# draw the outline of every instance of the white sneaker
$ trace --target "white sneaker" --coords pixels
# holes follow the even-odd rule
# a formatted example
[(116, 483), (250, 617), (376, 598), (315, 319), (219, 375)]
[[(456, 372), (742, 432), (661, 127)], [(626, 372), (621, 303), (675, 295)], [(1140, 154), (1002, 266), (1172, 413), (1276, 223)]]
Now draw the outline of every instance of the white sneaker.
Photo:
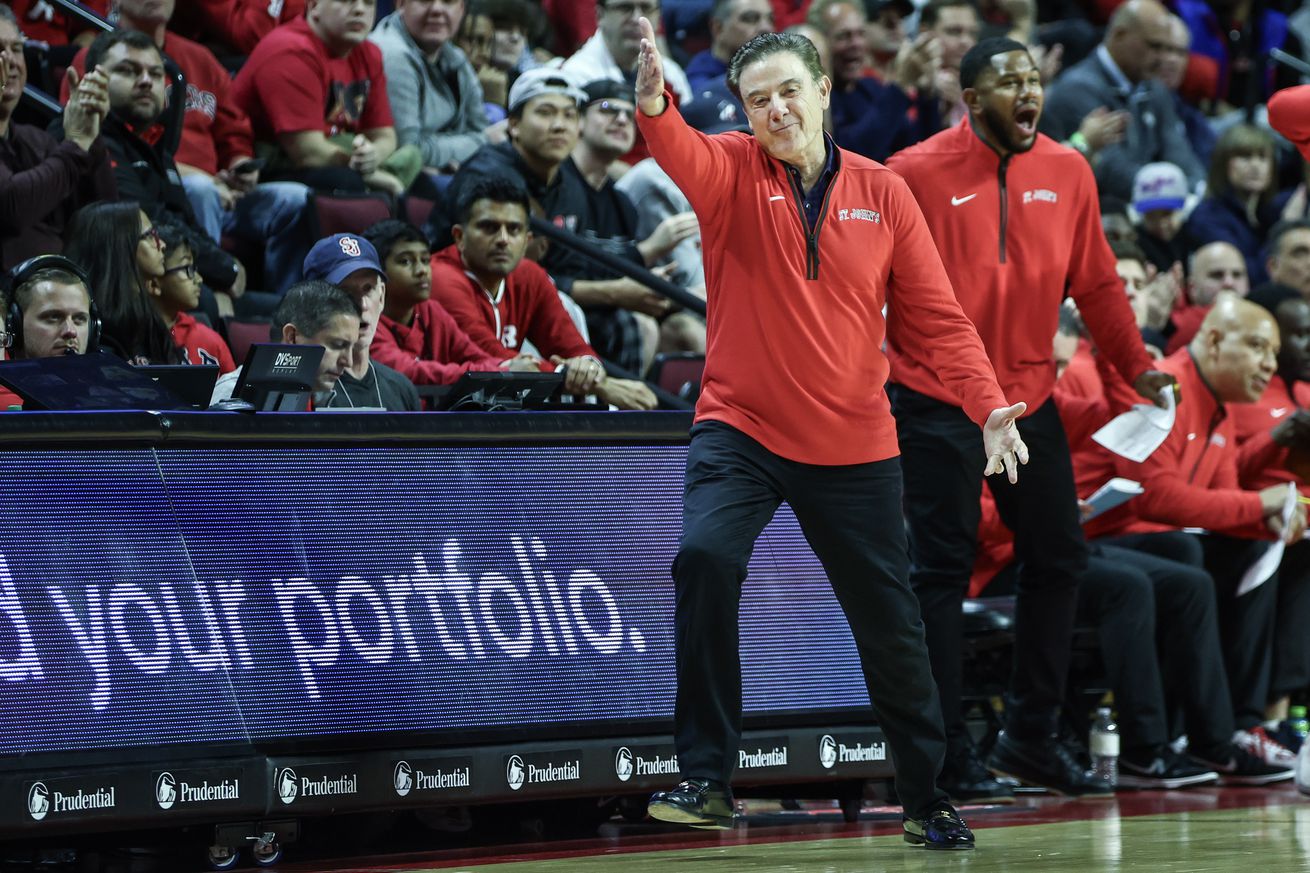
[(1310, 796), (1310, 742), (1303, 744), (1297, 756), (1295, 778), (1295, 784), (1298, 791), (1303, 795)]
[(1268, 736), (1263, 727), (1257, 726), (1248, 731), (1238, 729), (1233, 736), (1233, 743), (1253, 755), (1273, 766), (1291, 769), (1295, 767), (1298, 757), (1289, 750)]

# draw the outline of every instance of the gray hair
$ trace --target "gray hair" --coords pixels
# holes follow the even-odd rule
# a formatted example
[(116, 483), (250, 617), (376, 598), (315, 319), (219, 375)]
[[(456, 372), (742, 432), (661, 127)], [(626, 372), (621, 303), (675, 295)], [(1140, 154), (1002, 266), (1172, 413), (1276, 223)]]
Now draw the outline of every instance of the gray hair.
[(741, 96), (739, 84), (742, 70), (747, 66), (774, 54), (789, 52), (796, 56), (817, 83), (825, 74), (816, 47), (808, 38), (795, 33), (761, 33), (748, 41), (737, 50), (728, 66), (727, 83), (733, 94), (740, 100)]
[(10, 6), (6, 3), (0, 3), (0, 19), (12, 23), (22, 37), (23, 33), (20, 21)]

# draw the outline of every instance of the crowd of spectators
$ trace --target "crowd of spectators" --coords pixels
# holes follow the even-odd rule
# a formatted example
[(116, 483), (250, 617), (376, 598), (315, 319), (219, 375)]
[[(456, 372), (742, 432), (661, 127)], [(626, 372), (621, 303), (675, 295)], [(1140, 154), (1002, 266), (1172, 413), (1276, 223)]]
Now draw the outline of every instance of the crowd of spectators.
[[(974, 124), (960, 62), (979, 39), (1003, 35), (1027, 47), (1040, 78), (1042, 147), (1090, 172), (1100, 199), (1101, 227), (1078, 227), (1088, 246), (1109, 246), (1146, 347), (1183, 386), (1178, 427), (1159, 453), (1135, 466), (1106, 454), (1089, 433), (1132, 402), (1069, 304), (1051, 353), (1063, 373), (1055, 393), (1083, 500), (1115, 474), (1142, 482), (1142, 496), (1083, 527), (1094, 547), (1079, 614), (1098, 627), (1125, 728), (1131, 785), (1174, 788), (1216, 777), (1257, 783), (1290, 776), (1288, 701), (1310, 695), (1310, 546), (1299, 541), (1305, 510), (1286, 496), (1310, 475), (1310, 270), (1310, 93), (1295, 62), (1310, 31), (1310, 5), (1144, 0), (1048, 3), (1009, 0), (596, 0), (91, 0), (102, 21), (69, 16), (41, 0), (0, 3), (0, 268), (13, 272), (5, 300), (13, 358), (107, 350), (134, 364), (215, 364), (222, 373), (215, 399), (229, 395), (240, 373), (224, 334), (233, 319), (266, 323), (271, 341), (324, 346), (317, 406), (420, 410), (418, 386), (449, 385), (468, 371), (565, 371), (565, 392), (628, 410), (678, 403), (642, 381), (658, 353), (704, 353), (706, 323), (639, 277), (653, 274), (703, 298), (706, 281), (698, 221), (685, 195), (647, 153), (637, 128), (634, 89), (642, 17), (664, 22), (664, 78), (679, 113), (707, 135), (746, 129), (744, 108), (725, 77), (734, 52), (759, 34), (787, 28), (812, 40), (832, 85), (824, 125), (834, 144), (880, 162), (942, 131)], [(1014, 546), (994, 510), (984, 505), (974, 590), (1002, 591)], [(350, 196), (380, 199), (393, 217), (336, 234), (323, 233), (316, 203)], [(1251, 592), (1237, 590), (1243, 571), (1276, 538), (1290, 540), (1281, 572)], [(531, 233), (533, 217), (573, 235), (599, 259)], [(28, 85), (63, 105), (53, 114), (23, 96)], [(1000, 197), (1054, 195), (1049, 191), (1008, 191), (1001, 162)], [(23, 270), (29, 259), (57, 254), (69, 260)], [(947, 788), (967, 800), (965, 777)], [(1175, 740), (1191, 736), (1191, 759)]]

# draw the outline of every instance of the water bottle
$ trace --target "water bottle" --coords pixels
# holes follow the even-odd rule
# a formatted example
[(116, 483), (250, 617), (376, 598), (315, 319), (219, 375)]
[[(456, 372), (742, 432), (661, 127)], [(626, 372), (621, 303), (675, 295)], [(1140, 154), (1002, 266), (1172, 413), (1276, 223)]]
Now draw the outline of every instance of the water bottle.
[(1110, 707), (1102, 707), (1097, 710), (1097, 716), (1091, 728), (1088, 745), (1090, 754), (1093, 774), (1095, 778), (1102, 780), (1112, 787), (1117, 784), (1118, 761), (1120, 742), (1120, 736), (1117, 724), (1113, 720)]
[(1289, 720), (1292, 728), (1304, 742), (1310, 732), (1310, 720), (1307, 719), (1307, 708), (1304, 706), (1292, 706), (1289, 710)]

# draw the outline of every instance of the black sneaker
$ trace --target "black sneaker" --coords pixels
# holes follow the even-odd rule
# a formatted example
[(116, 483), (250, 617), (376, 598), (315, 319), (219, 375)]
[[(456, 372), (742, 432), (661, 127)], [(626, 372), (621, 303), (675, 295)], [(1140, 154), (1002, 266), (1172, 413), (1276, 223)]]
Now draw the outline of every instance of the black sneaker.
[(1055, 736), (1034, 740), (1018, 740), (1005, 731), (1001, 731), (987, 763), (989, 769), (999, 775), (1013, 777), (1022, 783), (1039, 786), (1055, 793), (1073, 797), (1106, 798), (1113, 796), (1113, 787), (1080, 766), (1069, 749)]
[(1236, 744), (1231, 744), (1224, 755), (1202, 755), (1195, 751), (1190, 753), (1192, 758), (1216, 771), (1221, 785), (1263, 785), (1290, 779), (1295, 775), (1295, 768), (1280, 763), (1274, 764)]
[(1219, 774), (1208, 767), (1198, 764), (1187, 756), (1176, 753), (1164, 745), (1148, 763), (1134, 761), (1127, 757), (1121, 757), (1118, 763), (1118, 776), (1117, 787), (1145, 790), (1169, 790), (1215, 782), (1219, 780)]
[(912, 818), (907, 816), (903, 818), (903, 839), (908, 843), (914, 845), (923, 845), (926, 849), (937, 850), (967, 850), (975, 848), (975, 839), (973, 833), (954, 808), (948, 803), (943, 802), (936, 805), (929, 814), (921, 818)]
[(653, 793), (648, 805), (648, 812), (651, 817), (663, 821), (687, 825), (702, 829), (730, 829), (734, 826), (735, 814), (735, 804), (730, 789), (721, 784), (702, 779), (687, 779), (678, 784), (673, 790)]
[(938, 784), (954, 803), (1014, 803), (1013, 787), (997, 779), (984, 767), (972, 745), (966, 745), (958, 749), (948, 752)]

